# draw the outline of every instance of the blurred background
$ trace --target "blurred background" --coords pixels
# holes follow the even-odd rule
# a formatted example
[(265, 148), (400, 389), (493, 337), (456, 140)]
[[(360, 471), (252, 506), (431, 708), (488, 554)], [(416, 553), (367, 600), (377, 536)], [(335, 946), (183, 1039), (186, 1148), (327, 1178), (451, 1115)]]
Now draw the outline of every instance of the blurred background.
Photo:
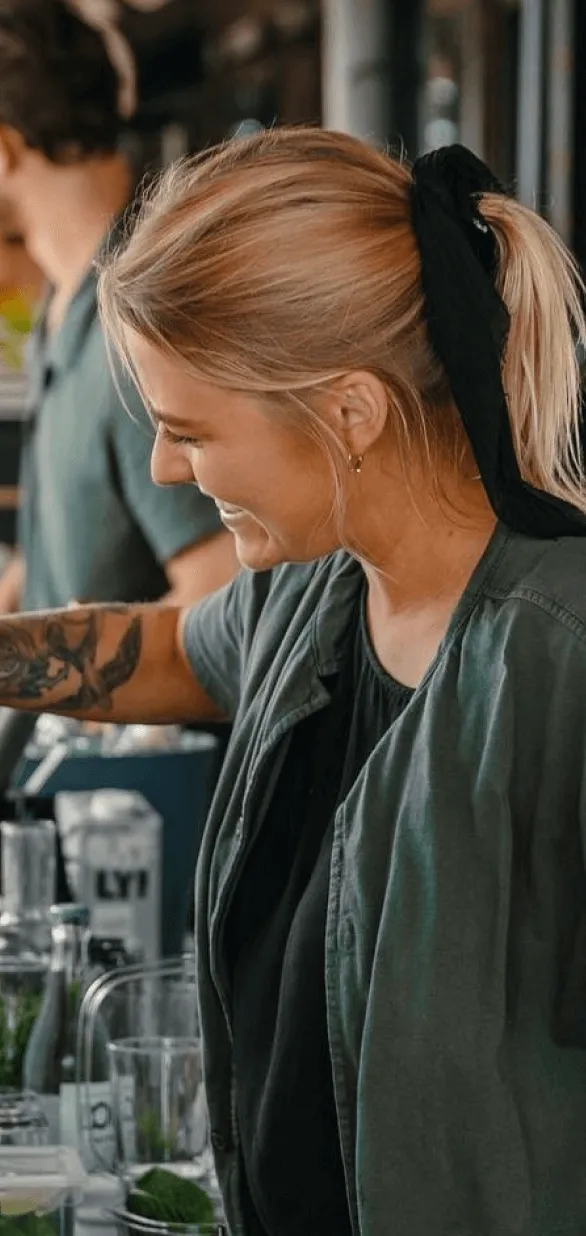
[[(408, 157), (458, 139), (484, 157), (524, 201), (540, 209), (586, 264), (586, 145), (582, 139), (586, 109), (586, 17), (585, 0), (170, 0), (153, 12), (127, 11), (123, 22), (139, 61), (142, 105), (126, 139), (140, 164), (157, 166), (231, 135), (278, 123), (308, 122), (346, 130), (377, 143), (405, 148)], [(21, 286), (0, 288), (0, 542), (13, 542), (20, 424), (27, 400), (21, 357), (29, 324), (29, 293)]]

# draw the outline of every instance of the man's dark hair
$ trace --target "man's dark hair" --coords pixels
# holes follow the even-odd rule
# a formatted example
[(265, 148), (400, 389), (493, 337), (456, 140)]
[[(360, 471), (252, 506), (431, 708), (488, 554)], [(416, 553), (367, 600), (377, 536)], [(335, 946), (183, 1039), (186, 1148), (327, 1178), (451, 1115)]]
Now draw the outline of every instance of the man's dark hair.
[(62, 0), (0, 0), (0, 122), (15, 129), (30, 148), (37, 150), (54, 162), (73, 162), (93, 155), (111, 153), (116, 149), (122, 125), (118, 112), (119, 79), (108, 57), (102, 38), (79, 19)]

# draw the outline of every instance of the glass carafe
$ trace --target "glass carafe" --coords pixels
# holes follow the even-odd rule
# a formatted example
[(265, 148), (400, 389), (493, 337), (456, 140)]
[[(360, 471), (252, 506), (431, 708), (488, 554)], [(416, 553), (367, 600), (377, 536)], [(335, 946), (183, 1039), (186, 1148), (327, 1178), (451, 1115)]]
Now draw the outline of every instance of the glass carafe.
[(0, 957), (30, 955), (43, 957), (48, 960), (51, 944), (50, 909), (55, 899), (56, 875), (56, 826), (52, 820), (24, 820), (0, 822), (2, 905), (0, 915)]

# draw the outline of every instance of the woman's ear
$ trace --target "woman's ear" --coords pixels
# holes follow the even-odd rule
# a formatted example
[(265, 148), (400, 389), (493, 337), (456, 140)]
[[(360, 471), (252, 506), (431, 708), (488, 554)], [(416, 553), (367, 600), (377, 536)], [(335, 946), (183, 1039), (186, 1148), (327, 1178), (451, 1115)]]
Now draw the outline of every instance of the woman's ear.
[(351, 456), (358, 457), (365, 455), (378, 441), (386, 427), (388, 415), (388, 395), (384, 384), (373, 374), (366, 370), (349, 373), (334, 383), (326, 395), (326, 413), (334, 430)]

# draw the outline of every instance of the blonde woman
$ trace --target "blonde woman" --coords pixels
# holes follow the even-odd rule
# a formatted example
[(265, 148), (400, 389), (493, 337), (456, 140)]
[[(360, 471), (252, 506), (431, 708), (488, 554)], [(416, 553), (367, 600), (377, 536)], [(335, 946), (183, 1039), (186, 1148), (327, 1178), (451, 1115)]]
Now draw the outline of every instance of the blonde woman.
[(244, 569), (234, 583), (185, 614), (165, 608), (82, 609), (0, 623), (1, 697), (15, 705), (129, 719), (230, 718), (234, 731), (203, 847), (198, 877), (200, 993), (213, 1147), (231, 1233), (247, 1236), (581, 1236), (585, 1229), (586, 1019), (585, 725), (586, 713), (586, 500), (578, 439), (577, 341), (585, 337), (579, 290), (571, 260), (546, 223), (505, 195), (482, 163), (456, 146), (407, 166), (346, 136), (304, 130), (271, 132), (216, 150), (167, 174), (101, 275), (100, 298), (106, 329), (128, 363), (157, 424), (152, 473), (161, 484), (193, 480), (216, 501)]

